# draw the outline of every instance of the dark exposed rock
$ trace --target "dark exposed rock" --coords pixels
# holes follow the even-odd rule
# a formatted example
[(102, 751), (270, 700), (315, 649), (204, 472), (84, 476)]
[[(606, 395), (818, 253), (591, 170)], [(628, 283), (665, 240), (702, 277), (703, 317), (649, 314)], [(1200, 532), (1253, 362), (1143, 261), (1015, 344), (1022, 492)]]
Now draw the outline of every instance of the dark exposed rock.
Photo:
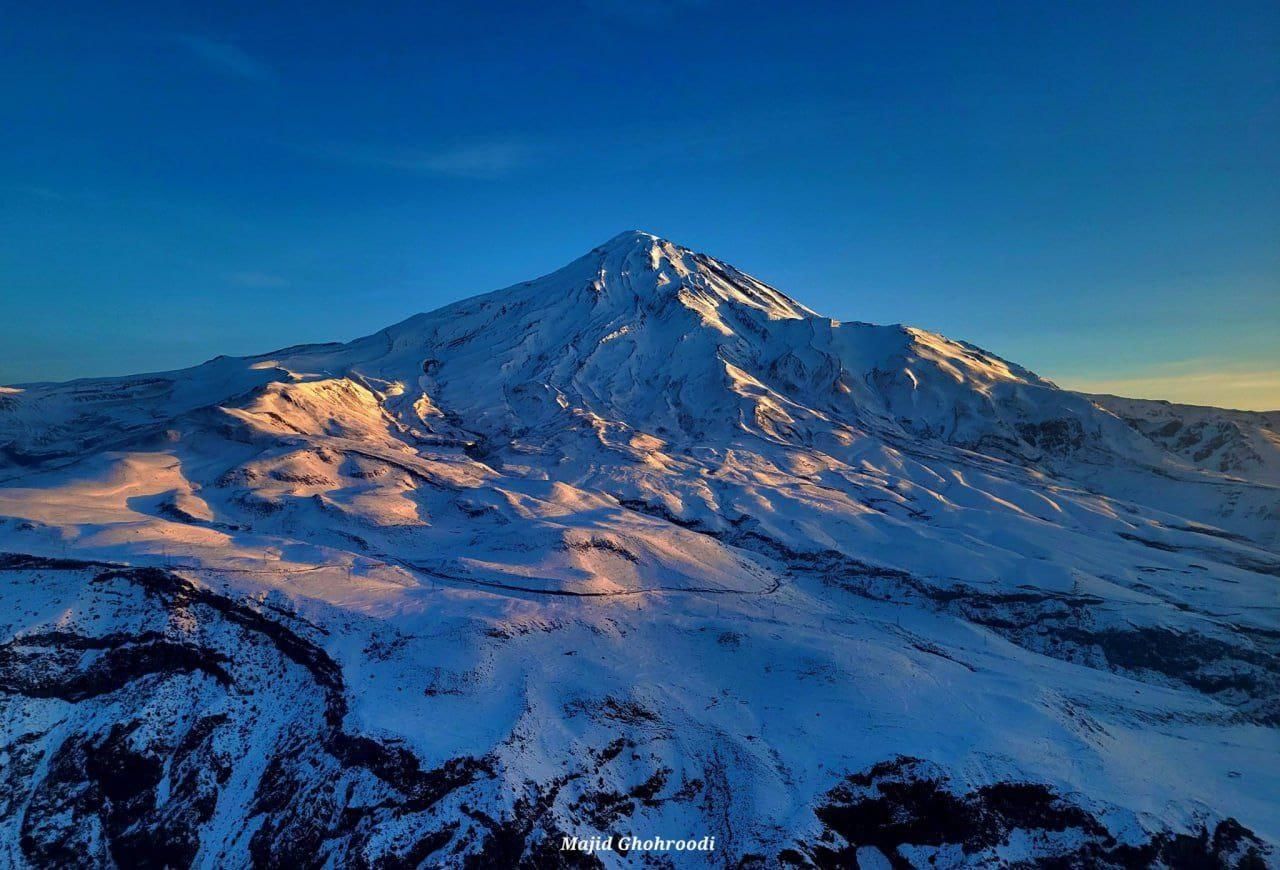
[(1074, 418), (1062, 418), (1033, 423), (1023, 423), (1016, 427), (1020, 437), (1029, 444), (1039, 449), (1055, 453), (1068, 453), (1079, 449), (1084, 445), (1086, 438), (1081, 422)]
[[(136, 636), (120, 635), (87, 637), (66, 632), (48, 632), (23, 636), (0, 646), (0, 693), (78, 701), (116, 691), (135, 680), (147, 676), (200, 671), (209, 675), (225, 687), (232, 681), (225, 669), (226, 657), (193, 644), (172, 642), (152, 632)], [(87, 666), (80, 666), (83, 651), (100, 651)]]
[(824, 829), (815, 839), (778, 853), (779, 864), (825, 868), (856, 868), (859, 848), (876, 848), (896, 869), (930, 865), (1001, 866), (996, 850), (1018, 832), (1029, 834), (1021, 842), (1031, 851), (1018, 866), (1061, 867), (1263, 867), (1269, 853), (1266, 846), (1251, 832), (1232, 819), (1221, 820), (1214, 828), (1188, 833), (1158, 832), (1142, 843), (1119, 843), (1094, 815), (1043, 784), (1022, 782), (998, 782), (966, 791), (959, 790), (940, 768), (918, 759), (897, 757), (846, 778), (831, 790), (815, 812)]
[(196, 760), (205, 746), (205, 740), (184, 741), (182, 750), (168, 754), (169, 763), (185, 768), (178, 782), (181, 794), (160, 804), (156, 791), (164, 776), (165, 758), (149, 747), (136, 745), (134, 737), (141, 723), (135, 721), (114, 723), (105, 733), (94, 735), (77, 734), (64, 742), (52, 755), (47, 772), (34, 791), (21, 828), (21, 846), (26, 857), (36, 866), (109, 865), (111, 860), (123, 867), (189, 867), (198, 852), (200, 826), (210, 818), (217, 800), (214, 792), (200, 789), (193, 778), (204, 765)]
[[(349, 852), (357, 860), (378, 818), (427, 811), (444, 796), (492, 773), (486, 760), (461, 757), (428, 771), (409, 750), (342, 729), (348, 702), (340, 668), (322, 648), (279, 621), (172, 573), (158, 569), (112, 568), (97, 575), (99, 585), (121, 580), (138, 585), (172, 610), (208, 609), (225, 621), (263, 639), (282, 657), (306, 670), (322, 701), (312, 732), (268, 749), (269, 761), (258, 782), (251, 812), (262, 819), (248, 845), (255, 863), (265, 867), (314, 867)], [(219, 730), (237, 727), (224, 713), (196, 717), (184, 732), (181, 722), (141, 739), (140, 722), (118, 722), (105, 733), (74, 733), (53, 750), (46, 775), (37, 782), (20, 781), (19, 788), (34, 790), (23, 820), (21, 846), (28, 859), (39, 867), (87, 862), (135, 867), (190, 866), (198, 851), (200, 826), (211, 817), (234, 764), (212, 749)], [(0, 646), (0, 692), (81, 702), (125, 690), (147, 691), (141, 679), (163, 680), (203, 672), (223, 689), (234, 688), (234, 665), (224, 653), (192, 643), (172, 641), (153, 631), (92, 637), (64, 631), (27, 635)], [(352, 807), (350, 784), (362, 776), (372, 777), (386, 797), (375, 807)], [(446, 826), (425, 823), (413, 849), (421, 851), (448, 840)], [(11, 557), (6, 563), (56, 570), (80, 570), (85, 564)], [(16, 770), (34, 771), (38, 761), (34, 738)], [(168, 787), (164, 801), (159, 798), (162, 782)]]

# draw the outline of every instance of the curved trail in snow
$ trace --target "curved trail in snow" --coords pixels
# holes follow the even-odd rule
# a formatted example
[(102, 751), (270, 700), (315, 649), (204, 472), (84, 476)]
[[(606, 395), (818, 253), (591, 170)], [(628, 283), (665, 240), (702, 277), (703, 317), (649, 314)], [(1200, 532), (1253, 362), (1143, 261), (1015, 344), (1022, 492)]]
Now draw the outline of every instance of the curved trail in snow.
[(393, 557), (383, 557), (413, 573), (423, 574), (446, 581), (482, 587), (536, 595), (583, 598), (607, 598), (635, 596), (649, 594), (664, 594), (679, 593), (754, 596), (772, 595), (782, 587), (782, 578), (774, 575), (769, 586), (758, 590), (746, 590), (711, 587), (682, 587), (658, 586), (639, 589), (608, 592), (574, 591), (562, 589), (543, 589), (507, 583), (457, 576)]

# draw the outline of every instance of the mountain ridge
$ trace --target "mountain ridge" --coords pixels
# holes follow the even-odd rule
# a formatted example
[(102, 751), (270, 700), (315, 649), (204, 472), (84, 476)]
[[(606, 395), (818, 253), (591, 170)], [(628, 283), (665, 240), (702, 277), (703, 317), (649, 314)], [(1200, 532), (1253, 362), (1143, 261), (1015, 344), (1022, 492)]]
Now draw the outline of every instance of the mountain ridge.
[[(1204, 472), (1230, 473), (1234, 465), (1201, 468), (1192, 452), (1173, 450), (1096, 401), (1070, 392), (974, 345), (911, 327), (842, 322), (827, 318), (730, 266), (642, 231), (627, 231), (548, 275), (422, 313), (349, 343), (294, 346), (247, 357), (222, 357), (205, 364), (211, 376), (184, 405), (165, 394), (163, 402), (190, 410), (269, 383), (277, 366), (294, 379), (318, 377), (324, 372), (354, 373), (410, 398), (386, 403), (404, 427), (427, 434), (442, 418), (425, 419), (412, 408), (420, 393), (431, 406), (441, 389), (456, 414), (483, 428), (504, 417), (510, 425), (561, 425), (559, 403), (663, 437), (704, 416), (737, 416), (759, 432), (803, 431), (806, 437), (847, 437), (844, 428), (872, 428), (892, 438), (938, 440), (988, 456), (1042, 464), (1051, 473), (1062, 463), (1055, 454), (1067, 451), (1091, 464), (1115, 460), (1227, 489), (1221, 500), (1245, 505), (1226, 520), (1229, 530), (1274, 543), (1280, 539), (1280, 520), (1265, 514), (1268, 496)], [(1245, 435), (1254, 480), (1280, 483), (1280, 447), (1263, 435)], [(176, 384), (199, 367), (125, 378), (73, 381), (86, 392), (111, 392), (105, 385), (169, 380)], [(51, 441), (47, 427), (28, 438), (0, 418), (0, 446), (14, 456), (37, 454), (31, 441)], [(522, 409), (484, 399), (495, 385), (518, 387)], [(667, 397), (664, 418), (629, 419), (654, 396)], [(63, 411), (71, 415), (96, 400), (73, 394)], [(1195, 510), (1198, 522), (1222, 522), (1223, 509)], [(692, 407), (682, 409), (676, 379), (697, 398)], [(22, 418), (20, 394), (9, 394), (10, 421)], [(546, 360), (568, 354), (557, 369)], [(490, 365), (496, 354), (505, 354), (502, 367)], [(147, 401), (133, 388), (130, 401)]]

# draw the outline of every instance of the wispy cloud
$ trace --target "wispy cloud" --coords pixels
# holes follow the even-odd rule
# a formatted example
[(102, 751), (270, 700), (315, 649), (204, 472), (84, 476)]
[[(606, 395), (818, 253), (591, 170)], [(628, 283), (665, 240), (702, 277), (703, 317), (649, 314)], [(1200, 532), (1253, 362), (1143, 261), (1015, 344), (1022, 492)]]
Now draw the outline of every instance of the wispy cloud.
[(40, 186), (28, 185), (19, 185), (16, 189), (29, 196), (39, 199), (51, 202), (59, 202), (67, 200), (67, 196), (59, 191)]
[(493, 179), (503, 177), (534, 164), (538, 150), (530, 143), (520, 140), (476, 142), (434, 149), (401, 148), (397, 149), (357, 146), (338, 146), (308, 150), (326, 159), (410, 173), (474, 179)]
[(1083, 392), (1112, 394), (1135, 398), (1164, 399), (1172, 402), (1249, 410), (1280, 410), (1280, 366), (1243, 365), (1203, 359), (1173, 362), (1136, 372), (1128, 376), (1104, 378), (1065, 378), (1055, 379), (1060, 386)]
[(480, 138), (410, 146), (372, 142), (317, 144), (279, 141), (279, 146), (319, 160), (414, 174), (471, 179), (500, 179), (534, 167), (581, 174), (606, 168), (610, 175), (619, 171), (642, 172), (655, 165), (718, 163), (762, 155), (781, 143), (820, 139), (849, 112), (819, 104), (792, 104), (785, 106), (761, 107), (747, 119), (731, 113), (711, 114), (683, 124), (680, 137), (656, 137), (641, 123), (578, 126), (555, 133), (524, 134), (513, 130), (498, 138)]
[(527, 166), (532, 158), (532, 149), (524, 143), (514, 142), (473, 144), (433, 153), (422, 154), (407, 161), (403, 168), (445, 175), (464, 177), (496, 177)]
[(231, 283), (243, 287), (253, 289), (280, 289), (290, 286), (290, 280), (281, 276), (265, 272), (251, 271), (231, 273), (228, 277)]
[(265, 84), (275, 82), (277, 77), (275, 71), (267, 64), (249, 54), (233, 43), (192, 35), (176, 35), (174, 39), (211, 70), (225, 76), (247, 80)]

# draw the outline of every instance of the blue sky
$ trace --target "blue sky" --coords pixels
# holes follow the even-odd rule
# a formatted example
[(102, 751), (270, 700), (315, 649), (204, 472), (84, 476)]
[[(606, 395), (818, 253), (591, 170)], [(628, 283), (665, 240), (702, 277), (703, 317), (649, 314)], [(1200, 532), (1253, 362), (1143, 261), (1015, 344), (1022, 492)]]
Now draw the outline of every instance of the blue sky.
[(594, 1), (520, 4), (343, 4), (14, 4), (0, 35), (0, 383), (170, 368), (305, 341), (352, 339), (422, 310), (548, 272), (625, 228), (643, 228), (734, 263), (832, 317), (916, 324), (975, 342), (1067, 385), (1242, 407), (1280, 407), (1280, 6), (1257, 3), (747, 3)]

